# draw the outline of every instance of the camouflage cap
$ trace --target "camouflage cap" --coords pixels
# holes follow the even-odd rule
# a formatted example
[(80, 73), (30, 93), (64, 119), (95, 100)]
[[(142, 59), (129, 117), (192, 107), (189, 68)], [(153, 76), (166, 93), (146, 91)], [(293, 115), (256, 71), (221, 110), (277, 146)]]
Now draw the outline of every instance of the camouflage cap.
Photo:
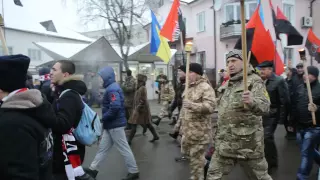
[(226, 60), (227, 60), (232, 57), (237, 58), (241, 60), (243, 60), (242, 50), (235, 49), (231, 51), (226, 55)]

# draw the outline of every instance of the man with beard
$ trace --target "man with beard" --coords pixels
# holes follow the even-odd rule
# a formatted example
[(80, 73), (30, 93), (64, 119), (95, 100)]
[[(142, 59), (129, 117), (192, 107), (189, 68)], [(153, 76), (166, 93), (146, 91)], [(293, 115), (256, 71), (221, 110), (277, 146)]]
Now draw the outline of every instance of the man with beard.
[(244, 91), (243, 76), (243, 60), (242, 51), (236, 49), (227, 53), (227, 65), (230, 78), (221, 88), (221, 92), (218, 98), (218, 114), (217, 131), (214, 141), (216, 149), (211, 160), (207, 176), (207, 180), (222, 180), (231, 172), (233, 167), (238, 163), (244, 167), (245, 172), (250, 179), (268, 180), (272, 180), (267, 171), (268, 165), (264, 156), (264, 142), (262, 120), (262, 115), (269, 112), (270, 102), (265, 86), (262, 80), (255, 72), (253, 68), (249, 63), (248, 68), (248, 74), (247, 79), (248, 87), (248, 91)]
[(271, 170), (278, 167), (278, 158), (276, 146), (274, 138), (274, 134), (278, 123), (285, 123), (287, 106), (290, 102), (288, 87), (285, 81), (281, 76), (277, 76), (273, 71), (273, 61), (265, 61), (259, 65), (260, 69), (260, 77), (264, 80), (270, 99), (271, 104), (270, 106), (270, 110), (268, 114), (263, 116), (264, 137), (265, 151), (265, 156), (268, 163), (268, 169), (270, 174)]
[(13, 55), (9, 56), (0, 56), (0, 112), (0, 140), (1, 144), (0, 153), (0, 180), (11, 180), (15, 179), (24, 180), (52, 180), (52, 164), (53, 142), (51, 129), (55, 124), (55, 115), (50, 103), (42, 96), (40, 91), (35, 89), (27, 89), (25, 82), (30, 61), (29, 57), (22, 55)]

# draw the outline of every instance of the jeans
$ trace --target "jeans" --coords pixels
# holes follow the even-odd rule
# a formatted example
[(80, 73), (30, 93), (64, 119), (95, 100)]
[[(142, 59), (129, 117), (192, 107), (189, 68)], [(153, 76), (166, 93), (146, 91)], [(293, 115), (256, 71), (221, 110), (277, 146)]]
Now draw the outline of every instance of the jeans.
[(124, 126), (119, 128), (112, 129), (106, 130), (106, 128), (103, 132), (102, 138), (100, 141), (99, 148), (97, 153), (93, 161), (90, 166), (90, 169), (94, 170), (98, 170), (98, 168), (102, 161), (106, 158), (107, 154), (112, 147), (114, 145), (123, 157), (124, 157), (125, 163), (129, 173), (135, 173), (139, 172), (138, 169), (134, 156), (129, 145), (128, 144), (125, 133)]
[(301, 156), (301, 162), (297, 175), (297, 179), (300, 180), (307, 180), (312, 169), (313, 161), (315, 161), (319, 166), (320, 164), (320, 155), (318, 149), (317, 151), (317, 147), (320, 143), (320, 127), (315, 127), (317, 128), (312, 128), (302, 129), (297, 131), (297, 142), (298, 142), (300, 146)]

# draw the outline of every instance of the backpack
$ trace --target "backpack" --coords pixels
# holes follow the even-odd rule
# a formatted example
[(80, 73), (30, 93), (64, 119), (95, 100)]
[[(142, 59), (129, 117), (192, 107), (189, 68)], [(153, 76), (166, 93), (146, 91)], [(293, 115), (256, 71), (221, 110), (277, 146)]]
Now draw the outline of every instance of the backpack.
[[(101, 124), (100, 119), (97, 113), (90, 108), (83, 100), (80, 94), (79, 95), (82, 101), (84, 107), (83, 108), (81, 117), (78, 125), (73, 131), (73, 135), (75, 136), (76, 140), (80, 142), (81, 144), (89, 146), (93, 144), (98, 140), (102, 133), (102, 128)], [(60, 94), (59, 98), (61, 98), (63, 94), (69, 91), (71, 91), (71, 89), (66, 89)]]

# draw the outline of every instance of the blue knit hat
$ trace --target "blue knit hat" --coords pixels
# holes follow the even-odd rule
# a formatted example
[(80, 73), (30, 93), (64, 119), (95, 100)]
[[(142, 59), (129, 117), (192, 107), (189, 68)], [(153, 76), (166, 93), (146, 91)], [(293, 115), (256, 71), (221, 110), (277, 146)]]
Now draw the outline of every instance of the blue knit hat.
[(0, 89), (3, 91), (7, 92), (11, 92), (21, 88), (25, 88), (26, 87), (26, 83), (27, 73), (29, 66), (30, 62), (30, 58), (24, 55), (19, 54), (19, 55), (0, 56)]

